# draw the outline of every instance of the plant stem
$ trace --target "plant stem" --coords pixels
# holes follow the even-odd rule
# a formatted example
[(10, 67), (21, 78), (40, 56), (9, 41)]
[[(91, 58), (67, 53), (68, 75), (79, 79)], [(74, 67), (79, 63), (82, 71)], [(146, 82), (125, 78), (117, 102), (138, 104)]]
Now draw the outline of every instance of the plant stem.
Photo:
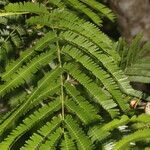
[[(63, 81), (63, 77), (62, 73), (60, 77), (61, 89), (60, 88), (61, 95), (60, 93), (60, 98), (62, 105), (62, 118), (64, 121), (64, 113), (65, 115), (64, 110), (64, 91), (63, 87), (64, 85)], [(56, 42), (57, 48), (57, 53), (58, 57), (59, 67), (63, 68), (62, 67), (61, 56), (61, 52), (58, 41)]]

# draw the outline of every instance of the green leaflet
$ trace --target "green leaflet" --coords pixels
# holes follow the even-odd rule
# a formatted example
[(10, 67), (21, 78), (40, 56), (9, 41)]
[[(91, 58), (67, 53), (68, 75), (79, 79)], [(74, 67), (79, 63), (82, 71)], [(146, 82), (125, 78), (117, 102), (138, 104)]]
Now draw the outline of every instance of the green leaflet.
[(125, 147), (129, 145), (130, 142), (133, 142), (138, 141), (142, 139), (144, 140), (146, 138), (150, 138), (150, 129), (143, 129), (145, 130), (140, 130), (133, 133), (125, 137), (116, 143), (113, 149), (116, 150), (121, 150)]
[(131, 119), (132, 122), (140, 122), (149, 123), (150, 121), (150, 115), (146, 114), (142, 114), (138, 116), (133, 116)]
[(113, 57), (107, 55), (102, 53), (99, 49), (99, 47), (98, 47), (91, 42), (86, 39), (82, 36), (72, 32), (64, 32), (66, 33), (62, 33), (63, 39), (64, 39), (73, 45), (79, 47), (86, 53), (90, 55), (92, 56), (90, 57), (94, 57), (100, 62), (98, 63), (102, 63), (103, 67), (108, 70), (108, 71), (112, 76), (116, 82), (117, 82), (120, 89), (125, 93), (138, 96), (140, 97), (141, 96), (141, 92), (135, 91), (130, 85), (127, 76), (125, 76), (123, 71), (119, 68), (113, 58)]
[(76, 147), (74, 143), (72, 138), (68, 136), (68, 133), (65, 133), (64, 135), (64, 139), (61, 144), (61, 150), (76, 150)]
[(60, 0), (49, 0), (49, 3), (54, 5), (60, 8), (65, 8), (66, 7), (64, 3)]
[(99, 140), (99, 141), (103, 140), (109, 136), (110, 134), (111, 136), (111, 131), (120, 126), (125, 124), (129, 122), (129, 118), (127, 116), (123, 116), (119, 119), (113, 119), (115, 120), (111, 121), (110, 122), (105, 124), (101, 126), (97, 126), (90, 129), (89, 134), (92, 139), (93, 143), (95, 140)]
[(1, 135), (4, 131), (4, 129), (6, 129), (15, 121), (23, 114), (21, 113), (25, 113), (28, 109), (33, 107), (33, 105), (30, 104), (33, 102), (34, 106), (35, 104), (37, 101), (35, 101), (37, 100), (33, 101), (36, 97), (38, 101), (42, 99), (39, 99), (40, 95), (40, 94), (38, 95), (39, 92), (44, 88), (45, 88), (46, 85), (47, 87), (47, 83), (48, 85), (50, 81), (52, 81), (58, 77), (58, 74), (59, 76), (62, 72), (62, 69), (60, 68), (56, 68), (55, 70), (47, 74), (43, 80), (42, 78), (42, 80), (39, 84), (37, 88), (35, 88), (35, 89), (31, 95), (29, 95), (29, 96), (25, 102), (13, 113), (0, 125), (0, 133)]
[[(1, 28), (0, 30), (1, 34), (0, 42), (1, 46), (0, 57), (1, 68), (1, 72), (5, 71), (5, 67), (6, 67), (10, 60), (8, 59), (14, 59), (15, 55), (16, 54), (20, 51), (20, 47), (24, 45), (25, 45), (26, 41), (24, 38), (24, 36), (27, 36), (28, 38), (27, 30), (24, 25), (22, 21), (22, 23), (20, 26), (19, 21), (19, 17), (16, 17), (15, 21), (14, 23), (13, 19), (14, 21), (13, 16), (4, 16), (6, 17), (1, 17), (1, 22), (0, 20)], [(22, 18), (21, 16), (20, 19)]]
[(99, 15), (92, 11), (91, 10), (90, 8), (89, 8), (85, 5), (79, 1), (77, 0), (67, 0), (65, 1), (71, 5), (71, 6), (85, 14), (96, 24), (99, 26), (101, 25), (102, 21)]
[(137, 63), (136, 61), (132, 66), (127, 68), (126, 70), (126, 74), (129, 76), (129, 80), (134, 82), (149, 83), (150, 83), (150, 75), (149, 71), (150, 65), (150, 59), (148, 55), (147, 57), (143, 58), (139, 58)]
[(51, 140), (51, 133), (58, 128), (61, 122), (61, 118), (59, 117), (54, 117), (51, 122), (47, 122), (42, 128), (38, 130), (38, 133), (34, 133), (26, 143), (24, 146), (24, 147), (21, 148), (21, 150), (26, 150), (26, 149), (30, 150), (37, 149), (41, 146), (42, 143), (46, 141), (47, 138), (50, 138)]
[(94, 119), (99, 118), (99, 119), (101, 118), (99, 114), (98, 116), (98, 110), (96, 110), (94, 106), (87, 100), (82, 96), (81, 95), (81, 94), (75, 87), (70, 85), (69, 83), (65, 83), (65, 87), (68, 93), (77, 104), (85, 111), (90, 114), (92, 114), (93, 119), (96, 118)]
[[(149, 135), (146, 131), (149, 131), (149, 116), (145, 115), (135, 116), (131, 118), (127, 116), (130, 112), (129, 106), (126, 101), (128, 95), (141, 96), (141, 93), (134, 91), (129, 84), (127, 77), (118, 65), (120, 61), (120, 57), (115, 50), (116, 46), (110, 38), (102, 32), (97, 25), (101, 25), (103, 15), (112, 21), (115, 18), (110, 10), (102, 4), (95, 0), (45, 0), (38, 3), (35, 1), (22, 3), (8, 4), (5, 8), (5, 15), (9, 15), (8, 19), (22, 16), (20, 21), (28, 23), (22, 26), (27, 28), (26, 32), (30, 34), (34, 33), (35, 38), (34, 45), (27, 44), (32, 47), (16, 55), (17, 51), (12, 48), (11, 40), (14, 46), (21, 50), (25, 47), (20, 47), (23, 42), (21, 36), (27, 38), (26, 33), (21, 32), (19, 28), (8, 38), (1, 53), (1, 57), (5, 62), (6, 69), (3, 69), (0, 88), (0, 95), (5, 103), (11, 104), (14, 110), (4, 116), (0, 124), (0, 132), (1, 138), (0, 145), (0, 149), (27, 149), (31, 150), (36, 149), (51, 149), (74, 150), (78, 149), (85, 150), (94, 150), (112, 147), (114, 145), (119, 148), (130, 148), (130, 142), (134, 142), (143, 139), (145, 148), (148, 147)], [(132, 73), (136, 76), (135, 69), (138, 73), (140, 68), (149, 69), (148, 60), (144, 59), (135, 65)], [(5, 49), (15, 52), (12, 59), (17, 58), (16, 60), (8, 65), (5, 59), (10, 61)], [(139, 36), (132, 46), (134, 52), (139, 48)], [(3, 24), (7, 25), (7, 20), (2, 19)], [(1, 33), (7, 37), (7, 30)], [(132, 53), (131, 57), (133, 62), (135, 60)], [(143, 51), (149, 47), (144, 46)], [(20, 14), (21, 15), (12, 16), (14, 14)], [(44, 35), (43, 37), (39, 39), (40, 35)], [(3, 44), (4, 38), (0, 42)], [(134, 116), (134, 111), (131, 112)], [(144, 70), (143, 75), (146, 73)]]
[(45, 37), (43, 37), (39, 40), (36, 42), (36, 45), (29, 49), (21, 53), (21, 56), (15, 61), (11, 63), (6, 67), (6, 71), (2, 74), (2, 79), (6, 81), (10, 79), (12, 74), (16, 72), (23, 64), (24, 63), (28, 62), (34, 55), (36, 55), (37, 52), (42, 52), (47, 45), (48, 44), (52, 42), (56, 39), (55, 34), (52, 32), (48, 32), (48, 33), (43, 36)]
[[(99, 3), (95, 1), (91, 1), (91, 0), (90, 1), (80, 0), (72, 0), (74, 1), (68, 0), (56, 0), (58, 1), (54, 0), (49, 0), (49, 2), (55, 5), (60, 8), (63, 8), (69, 6), (67, 7), (71, 6), (80, 12), (83, 13), (89, 17), (95, 24), (100, 25), (102, 21), (101, 20), (101, 15), (98, 13), (91, 10), (91, 9), (95, 9), (97, 11), (101, 13), (111, 20), (112, 21), (114, 21), (115, 16), (114, 15), (112, 11), (108, 8), (102, 4)], [(66, 2), (67, 6), (65, 4)]]
[(28, 2), (24, 3), (17, 3), (13, 4), (11, 3), (5, 7), (5, 10), (9, 12), (27, 12), (40, 14), (44, 14), (48, 13), (48, 12), (47, 8), (43, 5), (38, 3), (33, 3)]
[(72, 46), (67, 45), (65, 48), (64, 46), (62, 51), (70, 55), (70, 56), (78, 61), (85, 67), (90, 71), (100, 80), (104, 87), (105, 88), (107, 89), (115, 100), (119, 105), (123, 111), (125, 111), (129, 108), (126, 103), (122, 97), (122, 93), (117, 89), (117, 84), (110, 75), (109, 72), (104, 71), (98, 64), (94, 62), (95, 61), (91, 59), (90, 56), (89, 56), (85, 54), (80, 50)]
[[(68, 64), (63, 68), (65, 69), (80, 83), (92, 94), (96, 102), (100, 104), (111, 116), (112, 117), (113, 117), (118, 114), (117, 110), (113, 109), (116, 107), (116, 103), (111, 99), (109, 95), (108, 95), (103, 91), (102, 90), (97, 84), (92, 81), (92, 79), (91, 79), (84, 73), (80, 70), (78, 68), (75, 64)], [(97, 90), (98, 89), (100, 90)]]
[(83, 129), (80, 129), (78, 125), (73, 119), (71, 116), (67, 116), (65, 119), (65, 122), (68, 130), (70, 131), (72, 138), (76, 140), (77, 142), (78, 148), (84, 150), (92, 150), (94, 148), (91, 141), (90, 140), (85, 134), (82, 130)]
[(49, 138), (39, 149), (41, 150), (45, 150), (46, 149), (51, 150), (55, 149), (58, 142), (61, 137), (63, 132), (62, 132), (61, 128), (59, 128), (56, 130), (57, 131), (53, 133)]
[(90, 124), (91, 123), (99, 120), (98, 116), (95, 116), (98, 118), (94, 118), (93, 115), (92, 117), (90, 113), (84, 110), (82, 109), (84, 108), (82, 108), (70, 99), (68, 100), (66, 100), (65, 103), (66, 106), (68, 111), (74, 113), (75, 113), (75, 115), (79, 117), (82, 122), (86, 125)]
[(150, 49), (150, 43), (148, 42), (143, 45), (142, 38), (142, 34), (138, 34), (133, 40), (130, 45), (131, 46), (128, 46), (124, 39), (120, 39), (117, 45), (117, 47), (116, 49), (119, 53), (121, 57), (120, 67), (125, 70), (125, 73), (129, 76), (129, 80), (133, 82), (148, 83), (150, 83), (150, 76), (149, 72), (150, 64), (150, 58), (147, 54), (149, 53)]
[(0, 96), (2, 96), (11, 90), (13, 90), (13, 88), (15, 88), (26, 82), (28, 82), (29, 79), (30, 81), (30, 79), (34, 74), (38, 70), (43, 66), (47, 64), (56, 57), (54, 57), (55, 50), (56, 49), (52, 50), (44, 54), (40, 54), (42, 55), (36, 57), (30, 62), (25, 66), (24, 67), (19, 69), (11, 78), (12, 79), (7, 82), (3, 84), (5, 85), (1, 85), (0, 90)]
[(96, 10), (104, 15), (112, 21), (114, 21), (115, 16), (111, 10), (104, 5), (94, 0), (79, 0), (82, 2), (88, 5), (92, 8)]
[[(55, 10), (49, 14), (49, 16), (46, 15), (41, 18), (39, 16), (35, 17), (31, 17), (31, 18), (27, 20), (27, 23), (32, 24), (39, 24), (49, 26), (52, 28), (61, 29), (65, 29), (69, 31), (69, 30), (74, 32), (87, 38), (99, 47), (104, 51), (109, 54), (113, 56), (114, 58), (118, 60), (118, 55), (114, 50), (110, 49), (112, 46), (112, 41), (103, 33), (96, 27), (94, 26), (90, 23), (80, 19), (75, 15), (74, 14), (67, 11), (63, 11), (58, 9), (59, 10)], [(68, 33), (67, 31), (66, 35)], [(59, 15), (59, 19), (58, 17)]]
[(34, 112), (30, 117), (26, 118), (23, 122), (23, 124), (21, 124), (17, 127), (12, 132), (6, 139), (4, 142), (0, 143), (0, 148), (2, 148), (4, 150), (8, 150), (8, 148), (10, 148), (12, 144), (20, 138), (24, 133), (30, 129), (35, 125), (41, 121), (39, 120), (42, 120), (47, 116), (60, 109), (60, 102), (59, 100), (55, 100), (54, 102), (49, 103), (49, 104), (44, 106), (37, 111)]

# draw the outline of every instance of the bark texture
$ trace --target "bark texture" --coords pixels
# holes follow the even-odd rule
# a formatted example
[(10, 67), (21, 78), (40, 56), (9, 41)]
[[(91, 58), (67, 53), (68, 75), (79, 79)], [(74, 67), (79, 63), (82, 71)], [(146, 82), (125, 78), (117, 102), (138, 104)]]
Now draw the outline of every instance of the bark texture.
[(126, 40), (130, 42), (133, 36), (140, 32), (143, 32), (144, 36), (143, 41), (150, 41), (150, 0), (110, 0), (112, 8), (117, 14), (118, 16), (118, 22), (120, 26), (122, 35), (126, 38)]

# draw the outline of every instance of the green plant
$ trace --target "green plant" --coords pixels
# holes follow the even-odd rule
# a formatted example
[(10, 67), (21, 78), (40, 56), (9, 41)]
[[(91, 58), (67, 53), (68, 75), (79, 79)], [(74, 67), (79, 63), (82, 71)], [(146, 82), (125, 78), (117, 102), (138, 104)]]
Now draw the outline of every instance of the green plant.
[[(0, 70), (1, 72), (5, 71), (5, 67), (7, 66), (7, 63), (13, 59), (16, 59), (18, 56), (20, 50), (28, 44), (27, 39), (25, 39), (29, 37), (27, 32), (28, 32), (26, 27), (24, 25), (24, 17), (22, 16), (11, 16), (7, 15), (9, 16), (0, 16), (0, 32), (1, 36), (0, 41), (1, 46), (0, 57), (0, 64), (1, 62)], [(0, 5), (1, 11), (5, 8), (3, 7), (6, 6), (9, 2), (6, 0), (2, 0), (4, 1), (0, 1)]]
[[(0, 42), (1, 46), (0, 57), (0, 65), (1, 63), (0, 69), (1, 67), (0, 72), (4, 72), (6, 68), (7, 64), (9, 64), (11, 61), (16, 60), (23, 49), (30, 47), (33, 45), (34, 40), (41, 36), (38, 32), (34, 31), (37, 30), (33, 28), (29, 28), (25, 23), (25, 18), (28, 16), (22, 15), (13, 15), (12, 13), (8, 13), (4, 15), (1, 13), (0, 18), (0, 31), (1, 35)], [(2, 0), (0, 3), (1, 12), (2, 12), (4, 11), (4, 7), (10, 2), (7, 0)]]
[[(143, 43), (142, 40), (142, 34), (138, 34), (133, 40), (131, 44), (130, 45), (126, 43), (124, 39), (120, 39), (117, 43), (117, 48), (116, 48), (121, 57), (121, 60), (119, 66), (124, 70), (126, 75), (129, 76), (129, 80), (133, 83), (136, 82), (144, 84), (150, 84), (150, 72), (149, 74), (150, 68), (150, 44), (149, 42)], [(143, 93), (143, 98), (147, 100), (150, 100), (150, 97), (146, 94), (144, 95)]]
[(124, 69), (126, 73), (129, 77), (130, 81), (135, 82), (150, 83), (150, 76), (149, 71), (150, 61), (149, 57), (150, 58), (149, 54), (150, 52), (150, 43), (148, 42), (144, 44), (143, 45), (141, 38), (142, 40), (142, 34), (140, 34), (135, 37), (129, 47), (127, 43), (126, 43), (124, 39), (120, 39), (118, 43), (117, 50), (120, 54), (121, 58), (120, 66)]
[[(135, 147), (141, 146), (138, 142), (144, 140), (143, 145), (146, 147), (150, 146), (148, 141), (150, 137), (150, 131), (148, 123), (150, 116), (144, 115), (131, 117), (130, 109), (128, 104), (129, 100), (128, 96), (136, 96), (141, 97), (141, 93), (132, 89), (127, 78), (118, 66), (120, 58), (114, 48), (114, 44), (105, 34), (101, 32), (97, 25), (100, 25), (101, 13), (113, 21), (113, 15), (111, 11), (101, 4), (94, 0), (72, 0), (48, 0), (40, 4), (36, 2), (32, 3), (30, 2), (24, 3), (8, 4), (1, 16), (22, 14), (30, 16), (26, 20), (27, 24), (32, 28), (36, 28), (42, 33), (43, 37), (37, 40), (34, 46), (20, 53), (20, 57), (7, 65), (6, 70), (1, 76), (0, 96), (9, 104), (12, 110), (1, 119), (0, 130), (1, 139), (0, 148), (4, 150), (11, 149), (63, 149), (82, 149), (106, 149), (116, 143), (115, 149), (123, 149), (125, 144), (132, 148), (131, 142), (136, 142)], [(123, 137), (117, 144), (116, 141)], [(129, 139), (126, 139), (125, 135), (128, 135)], [(124, 129), (122, 125), (126, 125)], [(145, 127), (145, 122), (148, 125)], [(83, 18), (80, 16), (85, 15)]]

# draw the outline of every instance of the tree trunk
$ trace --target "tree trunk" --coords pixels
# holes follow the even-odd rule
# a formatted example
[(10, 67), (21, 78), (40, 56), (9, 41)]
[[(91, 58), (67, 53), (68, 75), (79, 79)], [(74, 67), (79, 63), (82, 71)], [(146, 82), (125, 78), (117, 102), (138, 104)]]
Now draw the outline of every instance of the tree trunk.
[(128, 42), (130, 42), (132, 38), (133, 37), (140, 32), (143, 32), (144, 36), (143, 41), (150, 41), (150, 0), (110, 0), (112, 8), (117, 14), (118, 18), (118, 23), (119, 23), (122, 35), (125, 37)]

